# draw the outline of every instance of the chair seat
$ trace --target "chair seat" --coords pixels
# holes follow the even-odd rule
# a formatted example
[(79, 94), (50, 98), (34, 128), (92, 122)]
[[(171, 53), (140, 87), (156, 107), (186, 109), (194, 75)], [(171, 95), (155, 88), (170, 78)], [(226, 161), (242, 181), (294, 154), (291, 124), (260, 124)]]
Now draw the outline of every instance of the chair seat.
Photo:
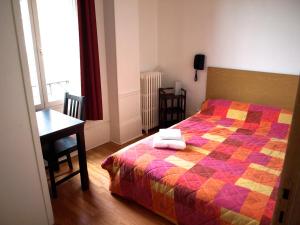
[[(77, 143), (76, 138), (75, 138), (71, 136), (67, 136), (69, 137), (62, 138), (58, 140), (54, 143), (54, 150), (58, 158), (74, 151), (77, 149)], [(49, 147), (51, 146), (47, 144), (42, 146), (43, 156), (44, 159), (48, 161), (50, 156), (51, 151), (54, 151)]]
[(77, 148), (77, 143), (76, 138), (75, 138), (71, 136), (67, 136), (69, 137), (62, 138), (58, 140), (54, 143), (54, 148), (57, 155), (59, 157), (63, 155), (65, 155), (66, 152), (70, 152), (69, 153), (76, 150)]

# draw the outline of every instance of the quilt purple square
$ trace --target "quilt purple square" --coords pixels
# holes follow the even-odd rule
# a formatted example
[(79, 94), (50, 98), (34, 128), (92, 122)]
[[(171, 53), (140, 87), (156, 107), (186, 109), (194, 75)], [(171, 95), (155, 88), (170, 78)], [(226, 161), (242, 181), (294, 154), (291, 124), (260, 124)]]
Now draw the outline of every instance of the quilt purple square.
[(225, 208), (231, 210), (233, 210), (238, 213), (243, 204), (249, 192), (250, 191), (246, 189), (241, 187), (236, 186), (232, 184), (226, 184), (217, 195), (214, 201), (215, 204), (220, 205)]
[(274, 123), (273, 123), (271, 127), (271, 129), (269, 133), (269, 136), (276, 138), (285, 138), (288, 134), (289, 129), (289, 125), (288, 124)]
[(271, 158), (271, 157), (262, 153), (258, 152), (252, 152), (245, 161), (250, 163), (254, 163), (263, 165), (267, 165), (270, 162)]
[(151, 177), (151, 179), (159, 181), (164, 175), (166, 172), (168, 170), (173, 167), (177, 167), (175, 165), (163, 160), (154, 160), (146, 167), (145, 172), (147, 175), (147, 176)]
[(209, 140), (198, 136), (195, 136), (193, 137), (186, 142), (188, 145), (192, 145), (195, 146), (200, 147), (205, 144), (209, 142)]

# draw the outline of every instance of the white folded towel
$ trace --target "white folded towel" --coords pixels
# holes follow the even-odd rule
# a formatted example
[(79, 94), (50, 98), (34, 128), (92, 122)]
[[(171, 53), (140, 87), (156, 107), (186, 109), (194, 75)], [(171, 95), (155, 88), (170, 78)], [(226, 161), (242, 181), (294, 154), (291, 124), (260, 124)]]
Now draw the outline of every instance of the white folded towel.
[(180, 140), (182, 139), (181, 130), (179, 129), (160, 129), (159, 131), (159, 135), (161, 139), (166, 140)]
[(180, 140), (165, 140), (161, 138), (159, 134), (155, 134), (154, 136), (153, 143), (153, 147), (156, 148), (168, 148), (182, 150), (186, 148), (186, 144), (184, 139), (182, 136)]

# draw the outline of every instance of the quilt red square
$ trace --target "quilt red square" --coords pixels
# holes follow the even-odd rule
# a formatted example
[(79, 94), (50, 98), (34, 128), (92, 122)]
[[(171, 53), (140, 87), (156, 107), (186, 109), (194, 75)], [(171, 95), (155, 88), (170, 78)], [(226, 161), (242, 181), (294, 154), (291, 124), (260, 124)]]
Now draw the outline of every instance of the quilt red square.
[(228, 160), (231, 156), (228, 154), (223, 153), (223, 152), (214, 151), (210, 153), (209, 156), (218, 160), (222, 160), (224, 161)]
[(246, 122), (251, 123), (260, 123), (262, 115), (263, 115), (263, 112), (261, 111), (248, 111), (247, 117), (246, 118)]

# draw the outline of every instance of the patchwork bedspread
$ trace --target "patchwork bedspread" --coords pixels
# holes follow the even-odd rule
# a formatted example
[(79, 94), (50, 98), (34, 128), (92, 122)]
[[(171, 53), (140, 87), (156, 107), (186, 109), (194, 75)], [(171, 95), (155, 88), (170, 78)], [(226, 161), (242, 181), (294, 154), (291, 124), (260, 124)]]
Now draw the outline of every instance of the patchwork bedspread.
[(175, 126), (181, 129), (188, 146), (185, 150), (158, 149), (152, 148), (152, 136), (121, 150), (107, 158), (101, 166), (109, 172), (111, 179), (110, 191), (119, 195), (130, 199), (159, 214), (177, 224), (194, 225), (269, 225), (273, 214), (279, 182), (279, 177), (282, 169), (290, 123), (292, 117), (291, 113), (286, 110), (263, 106), (224, 100), (209, 100), (204, 103), (200, 112), (180, 123)]

